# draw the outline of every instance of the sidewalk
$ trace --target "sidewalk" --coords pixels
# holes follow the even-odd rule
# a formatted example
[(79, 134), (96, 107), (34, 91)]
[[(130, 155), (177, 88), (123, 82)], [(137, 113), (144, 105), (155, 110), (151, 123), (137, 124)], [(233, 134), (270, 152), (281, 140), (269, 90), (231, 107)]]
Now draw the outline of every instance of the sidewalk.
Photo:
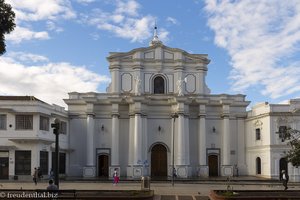
[[(219, 189), (224, 190), (227, 188), (227, 184), (226, 179), (218, 179), (219, 181), (208, 180), (204, 181), (202, 180), (176, 181), (173, 187), (171, 182), (161, 181), (155, 181), (151, 182), (151, 190), (153, 190), (156, 195), (156, 200), (165, 195), (185, 195), (194, 197), (199, 196), (208, 196), (210, 190), (215, 190)], [(96, 180), (92, 181), (79, 180), (77, 181), (60, 181), (60, 189), (91, 190), (141, 190), (141, 185), (140, 181), (136, 181), (130, 180), (121, 181), (117, 186), (113, 186), (112, 182), (107, 180), (105, 181)], [(254, 179), (249, 177), (248, 179), (243, 178), (235, 179), (229, 183), (233, 189), (238, 190), (283, 190), (283, 187), (281, 183), (277, 181), (270, 181), (268, 182), (264, 180)], [(45, 189), (48, 184), (48, 180), (44, 180), (39, 182), (37, 186), (31, 181), (9, 181), (0, 183), (0, 189)], [(289, 190), (300, 190), (300, 183), (289, 183)]]

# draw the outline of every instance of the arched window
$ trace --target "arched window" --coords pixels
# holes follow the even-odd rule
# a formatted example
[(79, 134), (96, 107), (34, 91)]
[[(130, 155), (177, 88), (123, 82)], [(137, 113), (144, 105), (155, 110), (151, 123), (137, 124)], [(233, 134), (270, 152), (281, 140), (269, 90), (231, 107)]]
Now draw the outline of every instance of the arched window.
[(261, 161), (260, 157), (257, 157), (256, 160), (256, 174), (261, 174)]
[(154, 94), (164, 94), (165, 92), (165, 83), (164, 79), (160, 76), (159, 76), (155, 78), (154, 81)]

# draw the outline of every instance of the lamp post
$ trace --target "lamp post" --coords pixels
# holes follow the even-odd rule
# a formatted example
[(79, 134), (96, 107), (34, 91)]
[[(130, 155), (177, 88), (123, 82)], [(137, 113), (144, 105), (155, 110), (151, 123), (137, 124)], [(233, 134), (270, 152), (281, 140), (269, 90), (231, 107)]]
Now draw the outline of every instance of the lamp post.
[(53, 132), (55, 135), (55, 158), (54, 165), (55, 163), (54, 170), (54, 178), (55, 186), (56, 184), (59, 189), (59, 141), (60, 125), (60, 121), (59, 119), (55, 119), (53, 124), (51, 124), (51, 128), (53, 128)]
[(172, 137), (172, 186), (174, 186), (174, 182), (175, 168), (174, 162), (175, 160), (174, 151), (175, 147), (174, 149), (175, 143), (175, 121), (177, 117), (178, 119), (178, 114), (176, 113), (172, 115), (173, 121)]

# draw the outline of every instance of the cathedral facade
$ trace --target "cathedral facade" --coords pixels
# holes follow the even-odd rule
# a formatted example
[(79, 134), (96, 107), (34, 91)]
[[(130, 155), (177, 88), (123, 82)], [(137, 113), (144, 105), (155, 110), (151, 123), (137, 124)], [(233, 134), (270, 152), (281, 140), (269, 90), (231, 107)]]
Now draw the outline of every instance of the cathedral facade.
[(69, 99), (64, 99), (69, 108), (70, 138), (70, 149), (77, 149), (70, 154), (69, 172), (71, 176), (81, 174), (85, 177), (110, 176), (115, 168), (119, 169), (121, 176), (136, 178), (145, 175), (163, 177), (171, 176), (175, 168), (177, 177), (206, 176), (229, 176), (234, 174), (238, 167), (240, 174), (246, 174), (245, 145), (245, 120), (247, 116), (246, 108), (249, 104), (244, 95), (211, 94), (205, 80), (208, 65), (210, 61), (206, 54), (190, 54), (183, 50), (164, 46), (155, 36), (148, 47), (134, 49), (128, 52), (112, 53), (107, 58), (112, 79), (106, 93), (69, 93)]

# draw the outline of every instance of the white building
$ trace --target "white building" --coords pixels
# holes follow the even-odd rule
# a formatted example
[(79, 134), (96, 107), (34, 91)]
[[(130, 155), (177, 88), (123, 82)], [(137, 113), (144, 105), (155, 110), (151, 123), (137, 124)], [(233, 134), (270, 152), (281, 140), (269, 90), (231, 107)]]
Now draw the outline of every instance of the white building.
[(60, 174), (68, 174), (68, 155), (69, 149), (68, 118), (68, 114), (62, 107), (55, 105), (50, 105), (42, 101), (31, 96), (0, 96), (0, 179), (30, 179), (35, 167), (39, 167), (44, 175), (48, 175), (53, 165), (54, 148), (55, 136), (52, 131), (50, 125), (56, 117), (61, 120), (60, 149)]
[(71, 92), (65, 101), (68, 106), (68, 113), (58, 106), (52, 106), (32, 97), (0, 97), (0, 178), (29, 177), (35, 167), (41, 166), (44, 173), (48, 173), (52, 165), (52, 154), (54, 146), (54, 136), (50, 127), (56, 117), (64, 123), (64, 134), (60, 134), (60, 144), (62, 173), (68, 176), (99, 177), (110, 177), (114, 169), (118, 168), (122, 177), (139, 178), (144, 175), (155, 177), (171, 177), (173, 165), (179, 177), (218, 176), (247, 175), (278, 179), (281, 169), (287, 169), (292, 181), (300, 181), (300, 170), (286, 163), (284, 156), (289, 147), (282, 140), (278, 130), (288, 127), (300, 130), (300, 100), (291, 100), (289, 104), (281, 105), (258, 104), (249, 111), (245, 111), (250, 102), (246, 100), (244, 95), (211, 94), (205, 80), (208, 65), (210, 61), (206, 54), (190, 54), (183, 50), (164, 46), (155, 34), (153, 39), (148, 47), (134, 49), (128, 52), (112, 53), (108, 56), (109, 65), (112, 81), (106, 93), (85, 93)]
[(273, 104), (263, 103), (255, 105), (252, 110), (248, 112), (248, 116), (246, 120), (246, 146), (247, 174), (261, 176), (274, 179), (278, 179), (280, 175), (280, 171), (284, 169), (287, 171), (292, 181), (300, 181), (300, 172), (299, 168), (294, 167), (286, 162), (285, 154), (290, 148), (285, 144), (289, 141), (283, 140), (283, 135), (281, 135), (279, 130), (289, 128), (300, 130), (300, 99), (291, 99), (288, 104)]

